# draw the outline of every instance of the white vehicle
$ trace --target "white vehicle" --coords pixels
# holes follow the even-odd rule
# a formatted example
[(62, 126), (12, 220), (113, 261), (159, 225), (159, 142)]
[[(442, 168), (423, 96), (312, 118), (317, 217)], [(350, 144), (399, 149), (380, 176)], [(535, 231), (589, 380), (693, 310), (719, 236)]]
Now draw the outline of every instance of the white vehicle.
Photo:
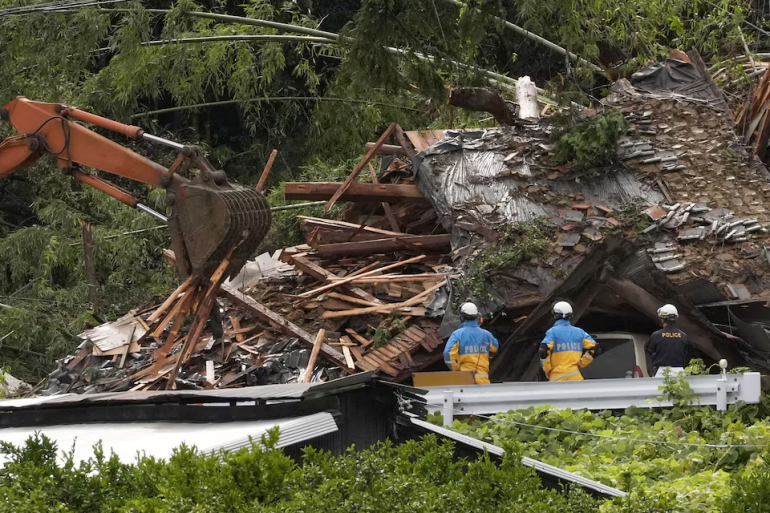
[(635, 333), (617, 332), (591, 334), (594, 339), (601, 347), (603, 351), (594, 360), (591, 364), (580, 370), (585, 379), (626, 378), (629, 372), (631, 377), (650, 377), (651, 364), (645, 352), (644, 347), (650, 336)]

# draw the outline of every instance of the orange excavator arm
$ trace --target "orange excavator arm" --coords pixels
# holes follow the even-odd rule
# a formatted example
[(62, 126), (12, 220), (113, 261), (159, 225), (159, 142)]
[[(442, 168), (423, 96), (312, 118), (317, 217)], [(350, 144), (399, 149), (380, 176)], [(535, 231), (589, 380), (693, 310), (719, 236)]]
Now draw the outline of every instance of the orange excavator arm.
[[(168, 222), (180, 276), (185, 276), (200, 270), (204, 272), (216, 266), (234, 247), (227, 273), (228, 277), (236, 274), (257, 248), (269, 229), (271, 220), (269, 206), (264, 196), (252, 189), (247, 189), (229, 184), (223, 171), (214, 169), (198, 149), (145, 133), (141, 128), (120, 123), (64, 105), (31, 101), (23, 97), (18, 97), (0, 110), (0, 119), (10, 123), (21, 135), (0, 141), (0, 179), (31, 165), (46, 154), (53, 156), (62, 172), (119, 200), (128, 206), (142, 210)], [(171, 214), (168, 218), (142, 204), (130, 193), (84, 168), (99, 170), (154, 186), (167, 188), (167, 202), (171, 207)], [(142, 140), (176, 149), (179, 153), (173, 165), (168, 169), (89, 129), (76, 120), (119, 133), (136, 140)], [(178, 173), (196, 168), (198, 172), (191, 181)]]

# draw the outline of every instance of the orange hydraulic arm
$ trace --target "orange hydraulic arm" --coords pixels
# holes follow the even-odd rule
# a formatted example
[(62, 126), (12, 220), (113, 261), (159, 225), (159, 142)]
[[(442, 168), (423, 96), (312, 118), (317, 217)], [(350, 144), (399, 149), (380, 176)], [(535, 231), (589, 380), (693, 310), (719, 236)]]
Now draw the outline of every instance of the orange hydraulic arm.
[(93, 168), (152, 185), (174, 189), (186, 181), (166, 168), (104, 137), (73, 121), (78, 120), (121, 133), (133, 139), (146, 139), (160, 141), (179, 150), (185, 149), (183, 145), (146, 135), (139, 127), (126, 125), (63, 105), (31, 101), (23, 97), (18, 97), (0, 110), (0, 118), (10, 123), (21, 135), (4, 140), (0, 145), (0, 178), (31, 165), (46, 153), (54, 156), (61, 170), (77, 179), (110, 195), (134, 208), (143, 208), (131, 194), (106, 180), (81, 170), (80, 165)]
[[(55, 157), (62, 172), (119, 200), (127, 205), (149, 213), (169, 224), (173, 249), (176, 254), (180, 275), (185, 276), (200, 269), (209, 269), (227, 255), (231, 255), (227, 275), (233, 276), (257, 248), (269, 229), (271, 219), (269, 206), (264, 196), (252, 189), (234, 186), (228, 182), (223, 171), (214, 169), (198, 149), (144, 133), (141, 128), (120, 123), (64, 105), (31, 101), (23, 97), (18, 97), (0, 110), (0, 119), (10, 123), (21, 135), (0, 141), (0, 179), (31, 165), (46, 153)], [(91, 168), (167, 189), (166, 203), (172, 208), (169, 219), (142, 204), (130, 193), (84, 168)], [(175, 149), (179, 153), (173, 165), (168, 169), (94, 132), (76, 121), (87, 123), (122, 134), (132, 139), (148, 141)], [(199, 170), (194, 179), (189, 180), (178, 174), (188, 169)]]

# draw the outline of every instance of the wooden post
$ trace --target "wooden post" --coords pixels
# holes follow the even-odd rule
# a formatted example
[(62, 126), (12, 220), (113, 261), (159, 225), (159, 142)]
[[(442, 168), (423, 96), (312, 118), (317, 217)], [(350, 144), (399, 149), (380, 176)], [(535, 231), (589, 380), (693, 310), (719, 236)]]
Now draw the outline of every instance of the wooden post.
[[(398, 223), (388, 202), (382, 202), (382, 206), (385, 214), (393, 231), (399, 232), (400, 230)], [(370, 161), (368, 164), (373, 184), (379, 184), (377, 175)]]
[(274, 149), (271, 154), (267, 163), (263, 171), (259, 181), (256, 189), (258, 192), (262, 192), (264, 188), (265, 184), (274, 162), (278, 152), (277, 149)]
[(97, 305), (98, 299), (98, 284), (97, 280), (94, 260), (92, 232), (90, 224), (83, 221), (79, 221), (82, 229), (85, 269), (85, 275), (88, 291), (89, 301), (94, 309)]
[(305, 375), (303, 382), (308, 384), (311, 380), (314, 367), (325, 336), (325, 329), (320, 329), (316, 337), (311, 353), (306, 370)]

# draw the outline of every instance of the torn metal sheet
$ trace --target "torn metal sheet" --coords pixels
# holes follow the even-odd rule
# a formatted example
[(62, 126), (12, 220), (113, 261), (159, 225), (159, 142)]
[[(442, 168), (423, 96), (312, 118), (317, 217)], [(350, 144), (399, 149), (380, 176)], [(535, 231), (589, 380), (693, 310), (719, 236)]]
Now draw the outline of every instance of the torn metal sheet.
[[(543, 125), (521, 125), (470, 132), (446, 131), (444, 139), (418, 153), (415, 159), (415, 184), (434, 206), (446, 229), (450, 229), (454, 219), (466, 212), (478, 212), (480, 221), (490, 228), (502, 224), (529, 222), (540, 217), (557, 216), (562, 207), (540, 201), (527, 193), (531, 180), (511, 173), (506, 157), (519, 148), (526, 148), (526, 161), (533, 172), (534, 178), (551, 174), (551, 168), (540, 163), (546, 160), (548, 153), (540, 144), (549, 143), (550, 128)], [(664, 200), (663, 195), (651, 185), (639, 180), (631, 171), (618, 167), (596, 177), (562, 178), (548, 181), (549, 191), (559, 197), (583, 197), (583, 203), (596, 202), (611, 210), (617, 210), (630, 203), (638, 201), (649, 204), (658, 204)]]

